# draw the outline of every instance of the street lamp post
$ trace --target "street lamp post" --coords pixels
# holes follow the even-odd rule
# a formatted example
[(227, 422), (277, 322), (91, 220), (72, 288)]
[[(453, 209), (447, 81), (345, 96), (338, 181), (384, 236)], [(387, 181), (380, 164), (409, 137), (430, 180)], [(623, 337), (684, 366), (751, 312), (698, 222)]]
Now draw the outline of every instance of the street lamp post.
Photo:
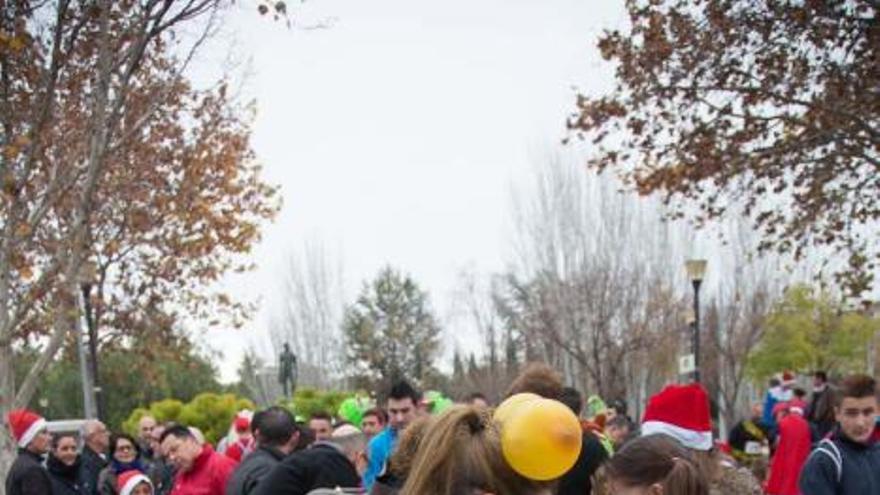
[(99, 380), (98, 369), (97, 329), (94, 314), (94, 309), (91, 304), (91, 293), (92, 287), (97, 276), (97, 266), (92, 261), (85, 261), (80, 274), (80, 285), (82, 301), (82, 309), (83, 317), (89, 336), (89, 364), (92, 389), (92, 397), (95, 417), (101, 420), (103, 410), (102, 391)]
[[(83, 393), (83, 413), (85, 418), (93, 419), (98, 416), (91, 372), (90, 361), (86, 347), (84, 336), (89, 330), (90, 326), (88, 322), (87, 310), (84, 303), (81, 298), (78, 298), (81, 311), (81, 315), (79, 327), (76, 333), (76, 342), (80, 364), (80, 370)], [(89, 263), (84, 263), (81, 267), (79, 275), (80, 287), (88, 281), (91, 281), (94, 276), (94, 266)]]
[(691, 281), (694, 290), (693, 297), (693, 307), (694, 321), (692, 329), (692, 350), (694, 361), (694, 371), (693, 375), (695, 384), (700, 382), (700, 318), (699, 291), (705, 274), (707, 261), (696, 259), (686, 261), (685, 265), (688, 276)]

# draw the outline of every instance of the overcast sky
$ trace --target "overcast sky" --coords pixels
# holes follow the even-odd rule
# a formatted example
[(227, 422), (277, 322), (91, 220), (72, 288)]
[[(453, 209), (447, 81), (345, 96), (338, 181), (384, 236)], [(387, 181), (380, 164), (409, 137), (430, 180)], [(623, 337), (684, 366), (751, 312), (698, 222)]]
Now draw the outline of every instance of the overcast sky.
[[(330, 30), (287, 29), (244, 11), (231, 17), (226, 36), (235, 40), (235, 50), (252, 62), (246, 91), (256, 99), (258, 111), (253, 142), (267, 180), (281, 186), (285, 206), (274, 223), (265, 227), (263, 241), (255, 250), (258, 271), (223, 282), (235, 296), (261, 299), (260, 311), (244, 331), (213, 330), (208, 333), (210, 345), (225, 354), (221, 370), (224, 381), (233, 380), (245, 346), (266, 338), (269, 315), (278, 303), (279, 276), (290, 253), (300, 250), (305, 242), (319, 240), (340, 258), (349, 289), (355, 291), (387, 263), (407, 271), (430, 293), (434, 307), (441, 318), (448, 312), (459, 272), (467, 266), (484, 273), (502, 269), (510, 254), (510, 187), (529, 175), (530, 160), (556, 145), (565, 134), (564, 119), (573, 110), (575, 86), (592, 93), (609, 88), (612, 68), (599, 60), (594, 41), (603, 28), (619, 26), (623, 18), (623, 1), (551, 0), (312, 0), (291, 10), (300, 23), (309, 24), (334, 17)], [(203, 57), (199, 71), (209, 73), (217, 64), (217, 53)], [(467, 337), (449, 333), (446, 345), (467, 345)]]

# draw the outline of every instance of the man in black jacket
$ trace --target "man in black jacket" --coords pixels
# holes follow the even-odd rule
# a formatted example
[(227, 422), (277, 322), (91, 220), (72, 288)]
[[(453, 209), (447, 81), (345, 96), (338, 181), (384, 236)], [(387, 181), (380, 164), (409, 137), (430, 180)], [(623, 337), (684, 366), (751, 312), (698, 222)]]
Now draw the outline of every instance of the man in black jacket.
[(307, 495), (310, 491), (322, 488), (358, 488), (361, 483), (361, 476), (366, 468), (366, 436), (350, 424), (338, 428), (328, 441), (317, 442), (310, 448), (290, 455), (273, 468), (269, 474), (257, 487), (254, 495), (270, 495), (282, 493), (286, 495)]
[(109, 464), (106, 455), (109, 445), (109, 432), (104, 424), (97, 420), (88, 420), (82, 425), (80, 433), (84, 443), (81, 459), (80, 476), (81, 490), (84, 495), (99, 495), (98, 488), (98, 481), (99, 473)]
[[(592, 477), (598, 469), (609, 457), (608, 452), (602, 444), (598, 436), (591, 431), (582, 431), (582, 448), (574, 466), (559, 479), (556, 495), (576, 495), (592, 492)], [(583, 406), (583, 398), (579, 391), (571, 387), (563, 387), (559, 400), (570, 408), (575, 415), (580, 417)]]
[(880, 445), (872, 439), (876, 424), (876, 418), (879, 411), (876, 384), (874, 379), (865, 375), (853, 375), (844, 380), (835, 401), (835, 411), (837, 426), (831, 438), (822, 440), (810, 456), (802, 469), (799, 485), (802, 495), (880, 494)]
[(276, 405), (254, 415), (251, 425), (257, 442), (257, 449), (245, 457), (234, 473), (227, 486), (227, 495), (249, 495), (254, 492), (257, 486), (282, 459), (293, 452), (299, 441), (299, 433), (293, 416), (285, 409)]
[(42, 463), (43, 457), (50, 449), (51, 437), (47, 429), (46, 420), (29, 410), (19, 409), (10, 412), (7, 419), (13, 436), (19, 448), (18, 455), (13, 463), (5, 481), (5, 491), (7, 495), (47, 495), (51, 493), (51, 481), (47, 472)]

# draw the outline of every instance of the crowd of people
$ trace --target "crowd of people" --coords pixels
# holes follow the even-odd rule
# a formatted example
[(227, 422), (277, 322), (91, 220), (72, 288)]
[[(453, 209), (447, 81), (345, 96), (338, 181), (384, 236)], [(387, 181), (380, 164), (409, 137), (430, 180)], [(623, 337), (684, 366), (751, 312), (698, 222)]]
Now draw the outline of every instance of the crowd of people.
[[(559, 374), (545, 364), (528, 365), (506, 391), (507, 402), (494, 409), (484, 395), (475, 393), (441, 412), (406, 380), (392, 385), (382, 407), (363, 411), (356, 424), (328, 413), (317, 413), (300, 423), (287, 408), (275, 406), (252, 413), (244, 410), (231, 420), (230, 434), (214, 447), (197, 428), (183, 424), (159, 423), (148, 415), (140, 419), (137, 436), (111, 432), (98, 420), (86, 421), (78, 433), (49, 434), (46, 420), (30, 410), (11, 411), (6, 422), (20, 450), (5, 482), (7, 495), (245, 495), (354, 493), (384, 495), (577, 495), (592, 494), (647, 495), (813, 495), (880, 494), (880, 454), (877, 387), (873, 377), (852, 374), (832, 386), (824, 372), (815, 373), (812, 394), (798, 389), (794, 375), (785, 374), (771, 382), (764, 403), (754, 405), (749, 416), (732, 428), (727, 444), (719, 441), (713, 431), (709, 397), (701, 384), (669, 385), (649, 399), (640, 422), (632, 421), (622, 400), (606, 403), (596, 395), (585, 399), (578, 390), (564, 386)], [(513, 460), (524, 437), (552, 449), (559, 438), (578, 448), (556, 477), (538, 476)], [(574, 439), (560, 435), (558, 424), (532, 424), (527, 431), (512, 432), (517, 423), (499, 412), (530, 400), (533, 408), (548, 403), (572, 416)], [(537, 462), (562, 462), (548, 457)]]

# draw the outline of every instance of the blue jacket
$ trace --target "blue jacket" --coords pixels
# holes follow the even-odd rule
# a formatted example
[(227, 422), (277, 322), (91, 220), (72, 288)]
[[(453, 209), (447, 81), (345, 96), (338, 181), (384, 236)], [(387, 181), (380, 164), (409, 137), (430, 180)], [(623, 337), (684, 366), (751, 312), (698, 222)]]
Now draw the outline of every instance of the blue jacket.
[(368, 447), (369, 457), (369, 464), (363, 478), (364, 488), (369, 492), (377, 477), (384, 471), (385, 465), (390, 457), (396, 445), (398, 436), (397, 431), (387, 426), (383, 431), (374, 437), (370, 442)]
[(873, 443), (867, 445), (851, 441), (837, 430), (832, 438), (821, 441), (803, 466), (800, 477), (799, 486), (803, 495), (871, 495), (880, 493), (880, 445)]

